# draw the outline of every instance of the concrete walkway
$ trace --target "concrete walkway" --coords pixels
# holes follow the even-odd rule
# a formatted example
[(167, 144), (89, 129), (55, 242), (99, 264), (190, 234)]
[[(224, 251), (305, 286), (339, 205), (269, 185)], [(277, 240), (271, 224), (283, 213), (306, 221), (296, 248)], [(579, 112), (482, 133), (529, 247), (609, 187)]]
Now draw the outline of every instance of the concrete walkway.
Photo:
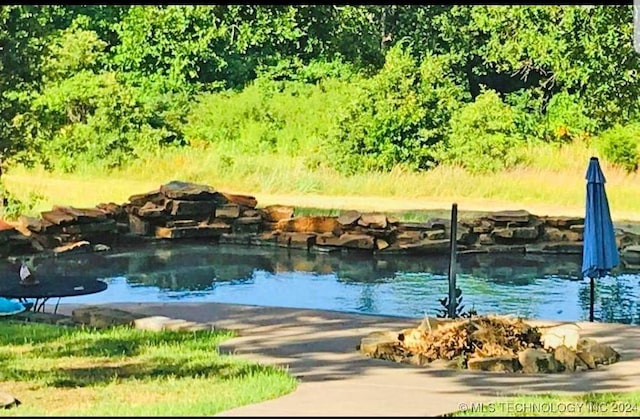
[[(627, 391), (640, 389), (640, 327), (614, 324), (580, 322), (581, 334), (610, 345), (621, 354), (621, 362), (588, 372), (547, 375), (530, 375), (456, 371), (432, 367), (417, 367), (363, 357), (354, 349), (362, 337), (375, 330), (397, 330), (418, 325), (419, 319), (397, 318), (350, 314), (326, 311), (208, 303), (146, 303), (142, 304), (120, 303), (106, 306), (148, 315), (158, 315), (198, 322), (213, 322), (217, 327), (237, 330), (240, 336), (224, 343), (219, 349), (233, 353), (248, 360), (284, 366), (302, 382), (294, 392), (280, 398), (227, 411), (222, 416), (433, 416), (456, 412), (464, 404), (493, 401), (500, 396), (521, 393), (581, 393), (595, 391)], [(61, 304), (58, 312), (69, 315), (76, 306)], [(535, 324), (553, 324), (553, 322), (535, 322)]]

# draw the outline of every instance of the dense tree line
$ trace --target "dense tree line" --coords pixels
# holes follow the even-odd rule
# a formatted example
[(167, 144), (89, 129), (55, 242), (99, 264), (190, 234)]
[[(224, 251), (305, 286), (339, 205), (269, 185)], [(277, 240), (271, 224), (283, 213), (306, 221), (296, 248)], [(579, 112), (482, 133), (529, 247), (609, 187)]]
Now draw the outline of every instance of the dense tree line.
[[(268, 107), (275, 94), (297, 95), (313, 87), (344, 90), (345, 105), (331, 114), (332, 128), (316, 134), (316, 150), (325, 156), (322, 161), (347, 174), (365, 170), (388, 170), (399, 164), (418, 171), (443, 163), (459, 164), (475, 171), (500, 170), (522, 162), (520, 146), (538, 142), (590, 141), (598, 135), (604, 155), (632, 171), (638, 168), (638, 103), (640, 90), (639, 59), (633, 48), (632, 6), (259, 6), (237, 5), (178, 6), (0, 6), (0, 150), (4, 162), (38, 163), (72, 172), (80, 160), (117, 168), (128, 160), (169, 147), (184, 147), (199, 142), (231, 140), (240, 128), (238, 118), (252, 118), (266, 126), (260, 137), (262, 142), (300, 154), (310, 152), (273, 137), (287, 120)], [(195, 114), (251, 88), (258, 89), (259, 103), (227, 120)]]

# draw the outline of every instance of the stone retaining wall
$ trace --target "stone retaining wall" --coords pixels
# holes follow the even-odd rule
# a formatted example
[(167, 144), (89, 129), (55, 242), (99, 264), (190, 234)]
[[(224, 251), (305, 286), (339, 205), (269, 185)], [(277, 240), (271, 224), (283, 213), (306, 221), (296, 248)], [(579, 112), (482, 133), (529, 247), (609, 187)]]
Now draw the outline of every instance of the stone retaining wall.
[[(150, 192), (131, 196), (125, 204), (107, 203), (88, 209), (59, 206), (41, 213), (41, 218), (21, 217), (18, 228), (0, 228), (0, 252), (11, 254), (39, 251), (63, 252), (78, 249), (101, 250), (111, 246), (138, 241), (196, 238), (216, 243), (274, 246), (320, 252), (351, 250), (383, 254), (404, 253), (422, 254), (447, 253), (449, 249), (450, 220), (435, 218), (422, 223), (404, 222), (381, 213), (344, 212), (338, 216), (296, 216), (294, 207), (276, 205), (258, 208), (255, 197), (218, 192), (210, 186), (174, 181)], [(539, 217), (523, 210), (494, 212), (482, 217), (459, 220), (457, 228), (458, 249), (462, 253), (559, 253), (578, 254), (582, 253), (583, 217)], [(640, 235), (618, 229), (617, 238), (623, 261), (628, 264), (640, 265)]]

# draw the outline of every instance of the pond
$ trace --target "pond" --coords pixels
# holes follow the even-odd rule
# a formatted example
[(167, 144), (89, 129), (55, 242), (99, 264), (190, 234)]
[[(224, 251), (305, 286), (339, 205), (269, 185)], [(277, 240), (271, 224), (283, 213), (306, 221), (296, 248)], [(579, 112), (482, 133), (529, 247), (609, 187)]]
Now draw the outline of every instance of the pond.
[[(63, 299), (64, 303), (155, 302), (183, 301), (188, 302), (214, 302), (332, 310), (380, 315), (420, 317), (426, 314), (434, 317), (442, 307), (439, 300), (447, 295), (448, 256), (392, 256), (380, 257), (356, 253), (309, 253), (305, 251), (276, 248), (160, 242), (126, 250), (33, 259), (36, 275), (58, 276), (83, 274), (102, 279), (110, 285), (103, 293)], [(473, 309), (480, 314), (510, 314), (539, 319), (574, 321), (588, 319), (589, 281), (579, 279), (581, 255), (532, 255), (476, 254), (458, 256), (458, 285), (463, 292), (464, 310)], [(619, 270), (597, 281), (595, 315), (599, 321), (640, 324), (640, 276), (638, 272)], [(0, 267), (3, 278), (17, 278), (19, 266), (5, 261)]]

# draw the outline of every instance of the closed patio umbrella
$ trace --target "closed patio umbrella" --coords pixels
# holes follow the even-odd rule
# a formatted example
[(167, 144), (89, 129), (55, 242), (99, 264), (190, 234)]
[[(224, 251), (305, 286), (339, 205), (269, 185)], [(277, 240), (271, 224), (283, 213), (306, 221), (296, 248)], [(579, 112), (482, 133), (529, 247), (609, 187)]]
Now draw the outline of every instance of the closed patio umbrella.
[(583, 240), (583, 251), (582, 276), (590, 278), (590, 308), (589, 321), (594, 321), (594, 298), (595, 278), (600, 278), (606, 275), (611, 269), (619, 264), (619, 256), (613, 223), (611, 217), (605, 189), (605, 178), (596, 157), (591, 157), (586, 175), (587, 184), (586, 195), (586, 207)]

